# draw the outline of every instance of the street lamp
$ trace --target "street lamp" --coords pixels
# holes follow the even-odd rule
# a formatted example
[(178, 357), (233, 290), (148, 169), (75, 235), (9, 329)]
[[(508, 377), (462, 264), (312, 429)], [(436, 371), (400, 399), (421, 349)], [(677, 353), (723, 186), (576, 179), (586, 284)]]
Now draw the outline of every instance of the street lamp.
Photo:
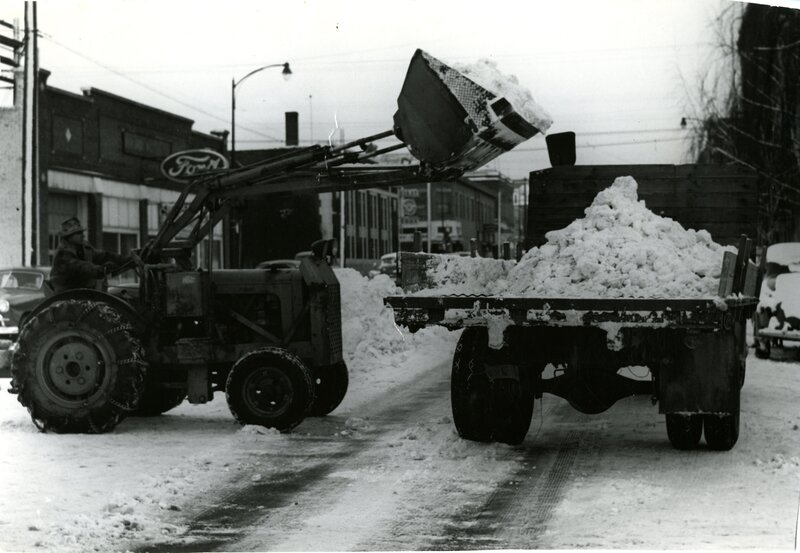
[(282, 67), (282, 74), (285, 80), (288, 80), (292, 74), (288, 61), (283, 63), (266, 65), (258, 68), (250, 72), (240, 79), (238, 81), (232, 78), (231, 95), (231, 167), (235, 167), (235, 139), (236, 135), (235, 126), (235, 112), (236, 106), (235, 99), (236, 87), (251, 76), (265, 69), (272, 68)]

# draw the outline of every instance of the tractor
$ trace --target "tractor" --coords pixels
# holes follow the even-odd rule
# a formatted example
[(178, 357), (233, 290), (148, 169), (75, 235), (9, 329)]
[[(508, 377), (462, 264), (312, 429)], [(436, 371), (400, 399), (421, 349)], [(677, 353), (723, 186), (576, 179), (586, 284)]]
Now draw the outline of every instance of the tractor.
[[(255, 424), (288, 432), (310, 415), (323, 416), (334, 410), (344, 398), (349, 383), (342, 348), (339, 284), (329, 262), (336, 254), (334, 241), (318, 241), (296, 270), (212, 268), (210, 250), (203, 267), (193, 267), (191, 254), (211, 231), (239, 203), (256, 196), (304, 191), (327, 192), (440, 181), (454, 178), (485, 163), (540, 131), (514, 111), (508, 102), (419, 49), (413, 56), (399, 98), (392, 129), (337, 147), (316, 145), (251, 165), (205, 173), (186, 185), (155, 237), (131, 257), (139, 286), (122, 295), (87, 289), (70, 290), (48, 297), (31, 312), (20, 333), (12, 361), (12, 387), (40, 430), (62, 433), (107, 433), (128, 415), (159, 415), (187, 400), (201, 404), (212, 400), (216, 391), (223, 391), (234, 418), (243, 424)], [(374, 163), (374, 157), (407, 147), (420, 163), (393, 167)], [(395, 136), (400, 142), (379, 149), (374, 142)]]

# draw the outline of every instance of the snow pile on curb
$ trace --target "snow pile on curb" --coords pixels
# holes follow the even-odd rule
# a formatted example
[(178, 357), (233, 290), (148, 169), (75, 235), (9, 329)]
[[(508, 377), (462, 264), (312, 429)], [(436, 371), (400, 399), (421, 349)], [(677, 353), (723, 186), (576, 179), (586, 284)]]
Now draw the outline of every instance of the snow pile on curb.
[(724, 252), (733, 249), (716, 244), (706, 230), (685, 229), (672, 219), (654, 214), (637, 195), (637, 182), (631, 177), (618, 177), (610, 187), (600, 192), (585, 212), (585, 217), (575, 220), (565, 228), (546, 233), (546, 244), (528, 251), (517, 264), (495, 260), (445, 259), (430, 275), (434, 285), (441, 288), (423, 291), (418, 295), (453, 294), (480, 294), (500, 296), (542, 297), (665, 298), (687, 298), (716, 297)]
[(469, 79), (491, 92), (506, 99), (522, 117), (543, 133), (549, 129), (553, 122), (552, 118), (534, 99), (530, 91), (520, 85), (516, 76), (503, 74), (499, 70), (495, 61), (483, 59), (473, 64), (456, 64), (452, 66)]
[(378, 358), (404, 349), (404, 334), (395, 326), (392, 311), (383, 304), (383, 297), (402, 294), (402, 292), (387, 275), (378, 275), (372, 279), (367, 279), (353, 269), (334, 269), (340, 285), (343, 350), (349, 361), (356, 362)]
[(429, 355), (433, 352), (448, 352), (448, 344), (454, 344), (459, 335), (440, 327), (429, 327), (412, 334), (406, 328), (395, 326), (393, 311), (382, 302), (385, 297), (404, 294), (387, 275), (381, 275), (368, 279), (353, 269), (334, 269), (340, 284), (341, 300), (343, 350), (352, 381), (371, 376), (377, 366), (398, 366), (412, 356)]

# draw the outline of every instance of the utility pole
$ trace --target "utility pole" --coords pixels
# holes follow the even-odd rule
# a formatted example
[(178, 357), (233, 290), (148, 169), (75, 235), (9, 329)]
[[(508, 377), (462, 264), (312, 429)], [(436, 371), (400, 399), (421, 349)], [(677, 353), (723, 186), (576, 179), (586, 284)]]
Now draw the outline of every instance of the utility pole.
[(25, 17), (24, 48), (25, 52), (23, 90), (23, 159), (22, 192), (23, 207), (22, 214), (21, 258), (23, 266), (36, 265), (35, 252), (39, 249), (35, 247), (38, 194), (36, 189), (39, 181), (38, 174), (37, 128), (38, 90), (37, 19), (36, 15), (37, 3), (25, 1)]
[(339, 222), (340, 226), (339, 239), (340, 261), (340, 267), (344, 269), (345, 263), (345, 257), (347, 253), (345, 238), (346, 238), (345, 227), (346, 218), (345, 215), (345, 196), (346, 192), (343, 190), (339, 192)]
[(497, 204), (497, 228), (496, 239), (498, 256), (496, 257), (500, 258), (500, 251), (502, 240), (502, 233), (501, 228), (502, 218), (501, 220), (502, 212), (502, 191), (498, 183)]
[(426, 191), (427, 189), (427, 202), (426, 200), (427, 208), (427, 253), (432, 253), (432, 231), (431, 208), (431, 183), (428, 181)]

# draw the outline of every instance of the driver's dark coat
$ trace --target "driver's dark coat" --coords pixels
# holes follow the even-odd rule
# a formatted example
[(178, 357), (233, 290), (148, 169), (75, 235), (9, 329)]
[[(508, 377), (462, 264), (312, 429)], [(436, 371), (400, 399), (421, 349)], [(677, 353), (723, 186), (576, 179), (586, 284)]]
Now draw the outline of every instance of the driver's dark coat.
[(104, 277), (103, 263), (112, 262), (118, 265), (124, 263), (125, 257), (115, 253), (96, 249), (87, 242), (79, 246), (69, 243), (62, 239), (54, 258), (50, 276), (50, 280), (55, 292), (80, 288), (98, 288), (98, 280)]

